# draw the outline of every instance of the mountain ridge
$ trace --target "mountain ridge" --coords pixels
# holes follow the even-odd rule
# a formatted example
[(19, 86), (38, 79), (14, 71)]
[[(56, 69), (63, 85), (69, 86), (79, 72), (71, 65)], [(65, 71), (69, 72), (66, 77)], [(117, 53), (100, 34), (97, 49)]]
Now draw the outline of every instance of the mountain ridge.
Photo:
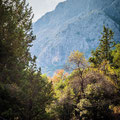
[(102, 33), (103, 25), (105, 25), (110, 28), (115, 32), (115, 40), (118, 41), (120, 40), (120, 35), (119, 37), (120, 31), (120, 1), (118, 0), (105, 0), (107, 1), (102, 0), (98, 2), (98, 0), (68, 0), (66, 1), (61, 3), (56, 7), (54, 11), (48, 13), (37, 21), (34, 25), (34, 35), (35, 33), (37, 38), (35, 42), (34, 40), (33, 46), (31, 50), (32, 55), (36, 55), (38, 57), (37, 61), (37, 65), (41, 67), (43, 72), (46, 72), (50, 74), (56, 70), (57, 69), (62, 68), (63, 65), (64, 67), (65, 62), (71, 51), (76, 50), (78, 50), (84, 53), (87, 59), (90, 55), (90, 51), (96, 48), (98, 44), (98, 40), (99, 40), (101, 36), (100, 33), (101, 31)]

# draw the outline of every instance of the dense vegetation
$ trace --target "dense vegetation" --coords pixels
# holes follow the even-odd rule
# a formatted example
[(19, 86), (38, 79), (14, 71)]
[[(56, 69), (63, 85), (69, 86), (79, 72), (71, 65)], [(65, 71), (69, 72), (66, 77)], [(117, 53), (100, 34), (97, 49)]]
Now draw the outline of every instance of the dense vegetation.
[[(120, 53), (120, 44), (114, 42), (114, 33), (108, 28), (104, 26), (102, 37), (99, 41), (99, 45), (95, 50), (91, 52), (91, 56), (88, 61), (85, 59), (84, 54), (78, 51), (73, 51), (68, 58), (66, 69), (57, 71), (52, 78), (46, 76), (41, 74), (41, 70), (37, 68), (36, 63), (36, 57), (31, 57), (29, 50), (35, 37), (32, 32), (32, 12), (30, 7), (26, 4), (25, 0), (2, 0), (0, 3), (0, 119), (15, 120), (119, 120), (120, 118)], [(68, 74), (65, 70), (69, 71)]]
[(66, 74), (64, 70), (60, 70), (55, 74), (51, 80), (53, 83), (53, 87), (55, 92), (55, 96), (56, 100), (55, 99), (54, 104), (51, 105), (51, 112), (53, 116), (53, 118), (63, 120), (116, 120), (114, 119), (119, 120), (120, 118), (120, 106), (119, 108), (120, 102), (120, 49), (120, 44), (116, 44), (114, 40), (113, 39), (114, 33), (108, 28), (104, 27), (103, 33), (102, 34), (102, 38), (98, 41), (100, 41), (99, 45), (96, 49), (96, 50), (91, 52), (92, 56), (89, 58), (89, 62), (85, 59), (84, 55), (78, 51), (76, 51), (72, 52), (68, 59), (68, 63), (66, 68), (67, 68), (71, 71), (72, 71), (69, 75), (67, 72)]
[(9, 120), (26, 120), (47, 119), (48, 115), (45, 110), (46, 108), (51, 102), (53, 98), (52, 84), (50, 83), (46, 77), (41, 75), (41, 71), (37, 68), (35, 63), (36, 57), (31, 57), (29, 50), (32, 44), (32, 41), (36, 38), (33, 36), (32, 29), (32, 12), (28, 5), (27, 6), (25, 0), (1, 0), (0, 3), (0, 116)]

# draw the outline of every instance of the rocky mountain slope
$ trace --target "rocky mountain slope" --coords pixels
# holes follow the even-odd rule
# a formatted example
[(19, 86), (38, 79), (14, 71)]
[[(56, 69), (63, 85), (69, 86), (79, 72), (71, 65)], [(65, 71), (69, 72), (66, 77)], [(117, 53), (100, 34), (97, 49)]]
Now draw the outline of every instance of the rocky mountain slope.
[(50, 75), (55, 70), (63, 67), (68, 56), (69, 56), (70, 52), (74, 50), (78, 50), (85, 53), (86, 58), (90, 57), (90, 52), (93, 48), (94, 50), (98, 44), (98, 41), (101, 36), (100, 32), (101, 33), (103, 29), (103, 25), (105, 25), (110, 28), (114, 31), (115, 35), (114, 39), (117, 41), (120, 41), (120, 0), (68, 0), (59, 4), (58, 5), (54, 11), (48, 13), (41, 18), (35, 23), (33, 27), (34, 29), (34, 33), (37, 38), (35, 42), (34, 40), (33, 46), (31, 50), (32, 55), (36, 55), (38, 59), (37, 60), (37, 65), (41, 67), (43, 72), (47, 72)]

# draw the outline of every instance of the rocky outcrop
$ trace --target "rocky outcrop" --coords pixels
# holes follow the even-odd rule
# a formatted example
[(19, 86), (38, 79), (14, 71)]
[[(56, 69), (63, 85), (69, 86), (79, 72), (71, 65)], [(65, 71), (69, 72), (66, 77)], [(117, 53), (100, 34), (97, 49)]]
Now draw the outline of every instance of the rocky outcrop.
[(57, 69), (61, 68), (64, 66), (65, 62), (71, 51), (76, 50), (78, 50), (85, 53), (87, 59), (90, 55), (91, 50), (95, 49), (96, 48), (98, 44), (98, 40), (100, 39), (102, 30), (103, 30), (103, 25), (107, 26), (113, 30), (115, 34), (114, 38), (117, 42), (118, 41), (120, 40), (120, 0), (68, 0), (59, 4), (58, 5), (54, 11), (48, 13), (38, 20), (34, 25), (34, 33), (37, 38), (35, 42), (34, 40), (33, 46), (31, 50), (32, 55), (36, 55), (38, 59), (37, 60), (37, 65), (41, 67), (43, 72), (47, 72), (49, 75)]

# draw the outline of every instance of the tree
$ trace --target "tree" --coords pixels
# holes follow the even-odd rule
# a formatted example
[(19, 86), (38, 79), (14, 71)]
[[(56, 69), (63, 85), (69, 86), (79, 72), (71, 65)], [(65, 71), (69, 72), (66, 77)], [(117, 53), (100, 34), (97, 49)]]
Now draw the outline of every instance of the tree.
[(19, 90), (18, 86), (15, 84), (10, 85), (8, 84), (4, 84), (0, 83), (0, 116), (1, 120), (3, 118), (7, 118), (4, 120), (9, 119), (14, 119), (18, 117), (20, 117), (20, 111), (18, 109), (21, 105), (20, 101), (17, 99), (17, 94)]
[(55, 104), (51, 104), (51, 110), (50, 110), (51, 112), (52, 120), (54, 119), (57, 120), (57, 119), (64, 120), (69, 120), (71, 119), (73, 115), (73, 111), (74, 109), (73, 104), (72, 91), (70, 87), (67, 83), (67, 81), (68, 73), (67, 73), (63, 70), (57, 70), (59, 71), (55, 72), (55, 75), (51, 78), (51, 82), (52, 81), (55, 94), (54, 98), (55, 98), (53, 103)]
[(82, 53), (78, 51), (75, 51), (71, 53), (68, 59), (69, 64), (69, 68), (73, 69), (75, 71), (74, 74), (75, 72), (74, 77), (77, 76), (79, 79), (80, 84), (81, 88), (81, 92), (84, 93), (84, 85), (83, 72), (84, 74), (86, 67), (87, 69), (87, 61), (86, 61), (84, 56), (83, 53)]
[(85, 98), (82, 98), (78, 104), (77, 105), (78, 110), (80, 113), (80, 119), (87, 120), (91, 119), (94, 120), (102, 120), (106, 119), (110, 120), (114, 120), (112, 115), (112, 109), (110, 109), (110, 105), (112, 105), (112, 102), (114, 94), (114, 86), (107, 80), (105, 76), (98, 71), (94, 72), (88, 72), (90, 73), (86, 76), (88, 80), (88, 82), (87, 86), (85, 90)]
[(26, 5), (26, 0), (5, 0), (1, 0), (0, 3), (0, 44), (0, 81), (1, 81), (5, 83), (10, 83), (15, 82), (19, 83), (19, 80), (22, 76), (22, 72), (28, 64), (31, 59), (30, 52), (29, 54), (29, 49), (31, 45), (31, 43), (34, 39), (35, 38), (32, 33), (32, 17), (31, 12), (32, 14), (32, 9), (27, 6), (29, 5)]
[(113, 59), (112, 63), (109, 68), (110, 68), (109, 71), (108, 75), (109, 75), (112, 81), (115, 86), (117, 91), (118, 91), (118, 95), (119, 97), (120, 87), (120, 44), (116, 44), (118, 45), (115, 45), (115, 49), (113, 50), (112, 51), (112, 55)]
[(89, 58), (89, 62), (94, 64), (96, 66), (100, 65), (104, 60), (106, 60), (112, 62), (112, 56), (111, 55), (113, 47), (114, 49), (115, 43), (113, 39), (113, 36), (114, 34), (111, 29), (107, 28), (104, 26), (103, 33), (102, 34), (102, 38), (98, 41), (100, 41), (99, 45), (96, 50), (91, 52), (92, 53), (92, 57)]
[(114, 67), (119, 69), (120, 67), (120, 44), (118, 44), (114, 47), (116, 48), (112, 51), (113, 63)]
[(48, 81), (47, 77), (42, 76), (41, 74), (41, 70), (39, 68), (38, 71), (34, 62), (32, 62), (31, 65), (26, 72), (27, 72), (26, 75), (21, 84), (23, 86), (19, 87), (21, 88), (21, 92), (17, 93), (19, 94), (18, 97), (22, 106), (22, 108), (20, 105), (19, 109), (21, 112), (22, 113), (20, 117), (22, 118), (20, 119), (31, 120), (43, 120), (48, 119), (48, 115), (46, 111), (47, 106), (50, 105), (53, 100), (53, 94), (52, 83)]
[(77, 106), (77, 103), (79, 103), (80, 99), (84, 98), (85, 96), (84, 92), (85, 88), (85, 84), (86, 80), (85, 78), (85, 74), (87, 70), (88, 65), (86, 60), (83, 54), (84, 53), (82, 53), (78, 51), (73, 51), (68, 58), (68, 67), (66, 67), (72, 70), (73, 70), (71, 74), (69, 75), (71, 76), (68, 76), (69, 81), (68, 84), (71, 88), (73, 92), (74, 96), (73, 99), (75, 102), (74, 106), (73, 104), (74, 108), (74, 113), (77, 119), (78, 117), (79, 119), (79, 115), (80, 113), (76, 110)]
[(19, 115), (18, 107), (21, 107), (20, 102), (17, 98), (17, 95), (20, 88), (18, 85), (20, 85), (21, 80), (24, 78), (25, 72), (24, 72), (26, 67), (28, 66), (30, 61), (31, 61), (31, 57), (29, 51), (29, 49), (31, 45), (31, 43), (34, 39), (35, 38), (32, 33), (32, 12), (31, 8), (27, 5), (25, 0), (0, 0), (0, 92), (1, 96), (0, 97), (0, 101), (2, 106), (0, 108), (0, 116), (2, 116), (8, 119), (15, 119), (16, 116), (20, 116)]
[(0, 116), (1, 116), (7, 119), (27, 119), (25, 120), (47, 119), (46, 116), (47, 112), (46, 111), (47, 104), (48, 106), (52, 100), (52, 87), (51, 83), (48, 83), (47, 80), (43, 79), (41, 76), (40, 70), (37, 70), (35, 64), (35, 58), (32, 59), (29, 50), (32, 44), (32, 41), (36, 38), (33, 36), (32, 29), (32, 9), (27, 5), (26, 4), (26, 0), (1, 0), (0, 3), (0, 57), (0, 102), (2, 106), (1, 108), (0, 106)]
[(73, 51), (68, 58), (68, 62), (72, 65), (70, 67), (74, 68), (72, 69), (77, 69), (82, 68), (80, 69), (85, 69), (87, 65), (87, 63), (83, 54), (84, 53), (82, 53), (77, 50), (78, 51)]
[(62, 69), (59, 70), (57, 70), (52, 78), (50, 78), (53, 84), (53, 85), (60, 82), (61, 81), (63, 81), (64, 83), (64, 81), (68, 75), (69, 74)]

